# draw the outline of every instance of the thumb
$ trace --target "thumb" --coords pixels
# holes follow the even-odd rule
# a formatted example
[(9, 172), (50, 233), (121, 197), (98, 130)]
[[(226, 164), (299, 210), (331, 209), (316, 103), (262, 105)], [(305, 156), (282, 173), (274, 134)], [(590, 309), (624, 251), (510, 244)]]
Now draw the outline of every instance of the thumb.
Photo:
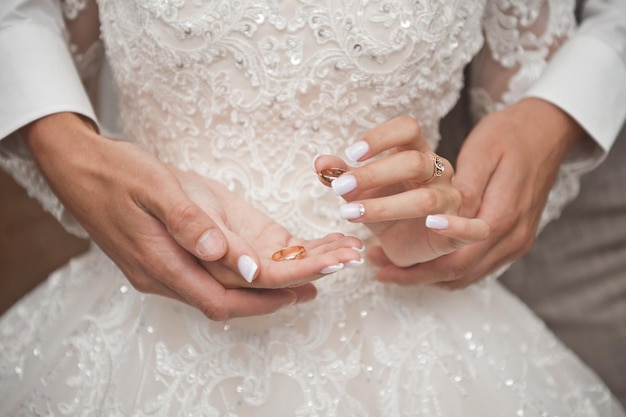
[(470, 134), (462, 147), (457, 160), (457, 165), (455, 175), (452, 181), (452, 185), (462, 194), (462, 205), (459, 211), (459, 216), (470, 218), (476, 217), (482, 203), (483, 196), (493, 174), (496, 170), (501, 156), (489, 145), (489, 141), (482, 137), (485, 133), (477, 127)]
[[(172, 176), (171, 181), (161, 182), (158, 193), (144, 195), (140, 202), (144, 209), (159, 219), (179, 245), (198, 258), (207, 261), (214, 261), (222, 258), (227, 251), (227, 242), (223, 233), (214, 220), (203, 210), (188, 197), (176, 179)], [(156, 199), (154, 195), (159, 195)]]

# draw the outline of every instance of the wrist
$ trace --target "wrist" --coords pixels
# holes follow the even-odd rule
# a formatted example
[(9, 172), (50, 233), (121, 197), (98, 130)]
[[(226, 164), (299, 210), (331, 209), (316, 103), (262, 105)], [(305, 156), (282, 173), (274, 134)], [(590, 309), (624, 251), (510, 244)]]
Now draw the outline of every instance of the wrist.
[(98, 157), (98, 149), (96, 145), (104, 140), (96, 131), (95, 127), (91, 121), (73, 113), (56, 113), (39, 119), (23, 127), (20, 131), (22, 137), (30, 151), (35, 162), (54, 191), (59, 195), (60, 188), (65, 185), (75, 183), (77, 179), (87, 173), (98, 169), (99, 165), (94, 159)]
[(100, 138), (93, 123), (88, 119), (73, 113), (56, 113), (36, 120), (23, 127), (20, 132), (35, 161), (45, 175), (52, 167), (67, 164), (71, 165), (81, 161), (79, 155), (88, 150), (93, 142)]
[(78, 139), (90, 137), (92, 135), (96, 134), (96, 129), (93, 123), (89, 120), (83, 117), (73, 113), (55, 113), (41, 118), (30, 123), (22, 128), (20, 132), (28, 147), (35, 157), (43, 157), (49, 153), (54, 153), (62, 151), (67, 151), (71, 144), (76, 145)]
[(510, 108), (520, 116), (519, 120), (523, 120), (525, 124), (534, 126), (535, 134), (530, 136), (528, 140), (535, 140), (543, 142), (544, 151), (554, 155), (558, 160), (563, 161), (569, 153), (570, 153), (584, 142), (590, 139), (588, 134), (577, 121), (559, 107), (545, 100), (539, 98), (529, 97), (521, 100)]

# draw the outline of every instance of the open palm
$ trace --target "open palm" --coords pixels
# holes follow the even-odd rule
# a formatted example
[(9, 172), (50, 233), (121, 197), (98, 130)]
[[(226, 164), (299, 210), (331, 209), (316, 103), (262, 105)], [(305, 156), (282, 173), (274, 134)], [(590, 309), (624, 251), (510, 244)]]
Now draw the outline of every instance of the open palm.
[[(270, 217), (228, 190), (218, 182), (204, 178), (192, 173), (177, 171), (176, 174), (189, 197), (205, 211), (220, 227), (228, 240), (228, 249), (224, 258), (216, 262), (202, 262), (202, 264), (214, 277), (227, 286), (234, 287), (275, 288), (296, 286), (319, 278), (331, 271), (338, 270), (345, 264), (352, 261), (360, 262), (361, 256), (358, 250), (362, 245), (359, 239), (338, 233), (330, 234), (315, 240), (306, 240), (295, 237), (287, 230)], [(242, 255), (247, 255), (258, 264), (258, 271), (252, 284), (245, 282), (234, 267)], [(287, 261), (276, 261), (271, 259), (273, 253), (287, 246), (304, 246), (308, 255), (302, 259)]]

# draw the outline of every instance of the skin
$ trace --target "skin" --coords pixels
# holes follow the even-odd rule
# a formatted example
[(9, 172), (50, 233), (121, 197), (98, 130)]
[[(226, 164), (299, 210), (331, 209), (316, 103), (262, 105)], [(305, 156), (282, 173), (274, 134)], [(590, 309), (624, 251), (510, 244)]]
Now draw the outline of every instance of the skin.
[[(359, 140), (367, 143), (369, 151), (358, 160), (368, 162), (359, 168), (352, 168), (339, 158), (327, 155), (318, 157), (315, 162), (317, 172), (329, 168), (340, 168), (348, 171), (345, 175), (351, 175), (356, 178), (357, 188), (341, 196), (348, 202), (365, 206), (365, 214), (361, 217), (350, 221), (364, 223), (374, 234), (380, 243), (380, 248), (374, 248), (374, 253), (379, 253), (390, 264), (402, 267), (432, 260), (453, 252), (464, 246), (487, 239), (489, 228), (484, 220), (467, 218), (458, 216), (462, 198), (460, 192), (451, 185), (453, 169), (450, 163), (443, 159), (445, 169), (440, 177), (433, 177), (433, 161), (430, 155), (434, 154), (424, 139), (416, 121), (408, 117), (399, 117), (370, 130)], [(448, 222), (448, 227), (440, 230), (430, 228), (425, 225), (426, 216), (436, 214)], [(381, 159), (371, 160), (383, 152), (387, 152)]]
[[(324, 267), (360, 260), (361, 242), (356, 238), (335, 234), (313, 241), (296, 239), (270, 219), (243, 202), (216, 183), (193, 174), (185, 173), (163, 163), (134, 144), (101, 137), (89, 122), (72, 113), (58, 113), (40, 119), (23, 128), (21, 132), (35, 160), (54, 192), (96, 243), (120, 268), (133, 286), (140, 291), (173, 298), (196, 307), (212, 320), (223, 320), (235, 317), (267, 314), (295, 303), (313, 299), (316, 294), (315, 288), (309, 281), (319, 278)], [(278, 262), (269, 260), (272, 251), (293, 244), (301, 244), (310, 251), (304, 260)], [(238, 272), (237, 259), (246, 254), (259, 265), (252, 284), (248, 284)], [(200, 244), (201, 238), (209, 236), (206, 245)]]
[(587, 138), (586, 133), (574, 120), (557, 107), (541, 99), (527, 98), (505, 109), (486, 116), (473, 130), (464, 143), (457, 161), (457, 171), (452, 184), (462, 196), (461, 216), (481, 218), (489, 225), (490, 233), (485, 240), (459, 249), (445, 256), (404, 268), (395, 265), (382, 247), (374, 249), (368, 253), (370, 260), (381, 266), (378, 278), (382, 281), (406, 285), (429, 284), (450, 290), (463, 288), (521, 256), (530, 249), (536, 236), (538, 224), (550, 190), (554, 182), (560, 165), (568, 153)]
[[(362, 244), (359, 239), (338, 233), (330, 234), (322, 238), (308, 241), (294, 237), (285, 229), (268, 216), (251, 205), (230, 192), (221, 183), (203, 178), (193, 173), (186, 173), (176, 170), (176, 174), (188, 196), (203, 209), (224, 233), (228, 242), (228, 247), (223, 258), (225, 262), (213, 262), (199, 261), (203, 266), (224, 285), (231, 288), (241, 287), (270, 288), (294, 287), (325, 276), (320, 271), (329, 266), (345, 264), (351, 261), (359, 262), (362, 256), (353, 248), (361, 248)], [(250, 284), (243, 282), (238, 272), (231, 267), (237, 263), (239, 253), (248, 253), (260, 266), (260, 272), (255, 280)], [(302, 260), (277, 262), (270, 258), (276, 249), (289, 246), (304, 246), (308, 253)]]

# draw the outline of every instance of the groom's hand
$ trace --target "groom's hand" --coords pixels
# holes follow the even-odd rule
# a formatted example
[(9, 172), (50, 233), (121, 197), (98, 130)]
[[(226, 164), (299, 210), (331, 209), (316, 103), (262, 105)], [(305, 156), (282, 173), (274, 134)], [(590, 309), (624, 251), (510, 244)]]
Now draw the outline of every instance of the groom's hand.
[(490, 236), (486, 241), (465, 247), (449, 255), (409, 268), (399, 268), (392, 265), (379, 250), (369, 254), (371, 259), (383, 267), (378, 275), (381, 281), (405, 284), (431, 284), (448, 289), (462, 288), (482, 278), (521, 256), (532, 247), (541, 215), (560, 165), (566, 154), (585, 138), (584, 130), (572, 119), (557, 107), (542, 99), (525, 99), (507, 109), (487, 115), (472, 131), (462, 146), (457, 163), (457, 170), (453, 185), (462, 193), (463, 201), (460, 216), (481, 218), (490, 225)]
[(99, 246), (120, 268), (134, 287), (143, 292), (157, 294), (185, 302), (199, 309), (210, 319), (223, 320), (232, 317), (267, 314), (299, 301), (315, 297), (315, 289), (311, 287), (271, 290), (227, 289), (198, 264), (198, 260), (215, 261), (222, 258), (227, 250), (226, 240), (214, 221), (187, 196), (176, 177), (162, 162), (133, 144), (108, 139), (98, 135), (89, 123), (72, 113), (59, 113), (38, 120), (23, 128), (21, 132), (35, 159), (54, 192)]

